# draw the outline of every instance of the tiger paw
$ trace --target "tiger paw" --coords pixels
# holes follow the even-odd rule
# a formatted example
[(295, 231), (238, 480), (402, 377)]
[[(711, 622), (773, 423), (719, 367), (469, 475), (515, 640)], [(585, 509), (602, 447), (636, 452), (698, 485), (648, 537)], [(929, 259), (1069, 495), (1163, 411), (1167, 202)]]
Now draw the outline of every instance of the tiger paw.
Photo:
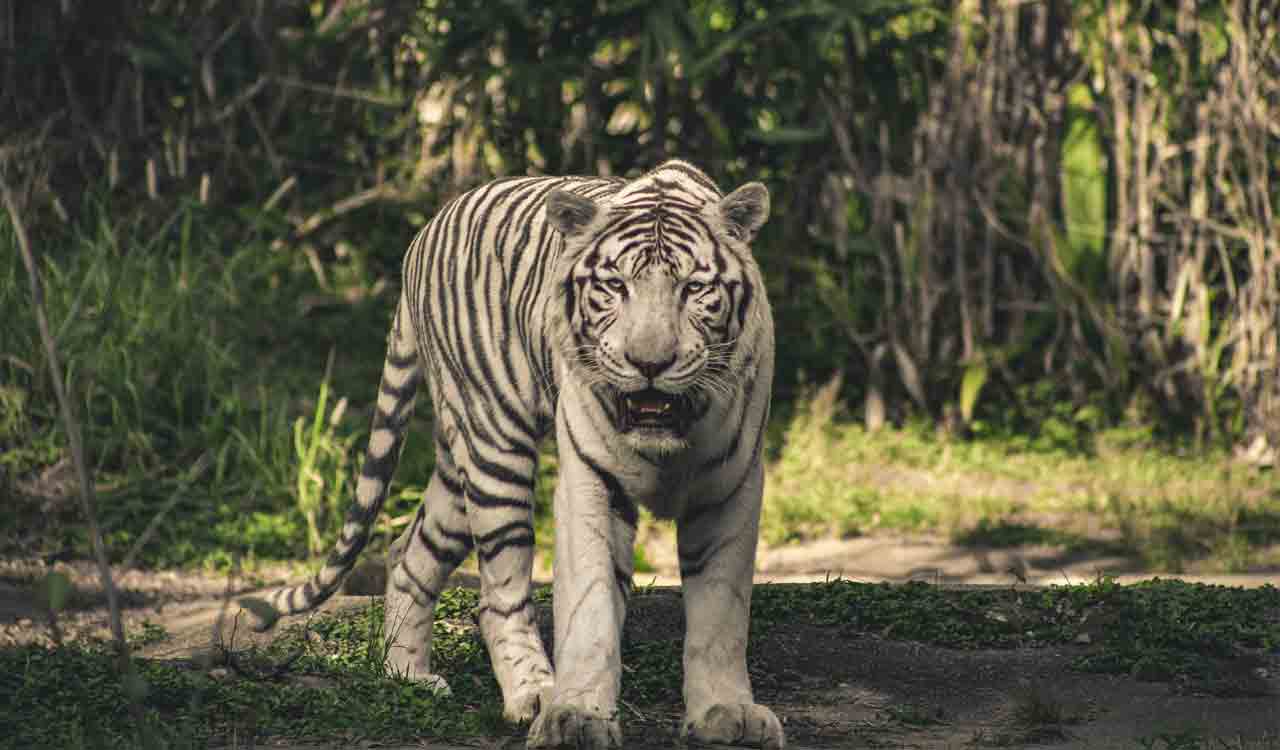
[(609, 750), (622, 747), (621, 726), (615, 715), (605, 715), (582, 707), (564, 704), (545, 706), (531, 726), (527, 740), (526, 748), (571, 748), (577, 750)]
[(417, 648), (411, 651), (397, 646), (388, 648), (384, 666), (387, 675), (416, 683), (425, 687), (438, 697), (450, 696), (452, 692), (446, 679), (442, 676), (431, 671), (429, 659), (424, 659), (422, 650)]
[(542, 701), (542, 695), (548, 692), (554, 686), (550, 683), (538, 683), (525, 686), (508, 696), (504, 696), (504, 717), (509, 723), (522, 724), (530, 722), (537, 713)]
[(785, 738), (780, 721), (769, 708), (756, 704), (717, 704), (712, 706), (698, 718), (688, 717), (683, 726), (682, 737), (688, 741), (699, 744), (735, 745), (761, 748), (765, 750), (784, 750)]
[(446, 679), (438, 674), (426, 672), (407, 672), (388, 663), (386, 669), (388, 675), (400, 678), (424, 687), (435, 697), (448, 697), (452, 695), (452, 691)]

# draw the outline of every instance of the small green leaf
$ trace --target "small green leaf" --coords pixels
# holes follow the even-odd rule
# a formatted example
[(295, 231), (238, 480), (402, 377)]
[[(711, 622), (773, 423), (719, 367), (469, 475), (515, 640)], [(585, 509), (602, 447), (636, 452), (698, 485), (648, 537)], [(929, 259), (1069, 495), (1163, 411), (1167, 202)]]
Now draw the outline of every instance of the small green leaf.
[(774, 145), (799, 144), (819, 141), (827, 137), (826, 127), (801, 127), (777, 126), (767, 130), (757, 128), (749, 129), (745, 134), (748, 139)]
[(57, 613), (65, 608), (72, 592), (75, 590), (67, 575), (57, 572), (49, 572), (39, 585), (39, 593), (51, 612)]
[(985, 362), (978, 362), (967, 367), (962, 378), (960, 397), (960, 407), (963, 420), (966, 424), (971, 421), (978, 397), (989, 376), (989, 368)]

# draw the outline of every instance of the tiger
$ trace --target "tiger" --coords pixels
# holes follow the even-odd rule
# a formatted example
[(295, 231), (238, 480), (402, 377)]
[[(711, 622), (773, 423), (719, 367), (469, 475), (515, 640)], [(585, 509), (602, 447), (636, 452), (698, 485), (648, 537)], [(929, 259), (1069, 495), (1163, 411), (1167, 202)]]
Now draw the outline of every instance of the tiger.
[[(336, 592), (368, 541), (400, 456), (417, 390), (425, 380), (434, 408), (435, 466), (413, 521), (396, 541), (383, 604), (387, 669), (447, 693), (447, 680), (431, 670), (432, 611), (451, 572), (475, 550), (480, 580), (478, 625), (500, 687), (506, 720), (529, 725), (527, 747), (620, 748), (621, 639), (632, 578), (639, 507), (675, 523), (685, 616), (682, 738), (688, 741), (783, 749), (786, 738), (776, 713), (754, 701), (745, 658), (763, 483), (762, 441), (769, 412), (774, 360), (773, 322), (764, 283), (749, 246), (771, 210), (767, 187), (752, 181), (725, 195), (703, 171), (683, 160), (669, 160), (637, 178), (532, 176), (497, 179), (450, 200), (418, 233), (403, 258), (401, 294), (393, 317), (366, 454), (339, 538), (322, 568), (308, 582), (242, 601), (243, 610), (261, 631), (281, 616), (311, 610)], [(552, 507), (555, 531), (552, 594), (554, 671), (538, 634), (531, 580), (534, 552), (533, 500), (539, 443), (553, 435), (560, 469)]]

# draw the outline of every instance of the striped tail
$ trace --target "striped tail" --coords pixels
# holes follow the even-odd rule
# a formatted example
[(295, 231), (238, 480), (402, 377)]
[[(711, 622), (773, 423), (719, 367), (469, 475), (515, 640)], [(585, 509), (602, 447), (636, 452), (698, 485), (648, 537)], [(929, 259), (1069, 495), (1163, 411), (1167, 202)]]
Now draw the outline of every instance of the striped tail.
[(356, 501), (348, 511), (339, 539), (321, 569), (305, 583), (280, 589), (261, 597), (244, 597), (239, 602), (254, 629), (261, 632), (270, 629), (281, 616), (309, 611), (320, 605), (336, 592), (352, 569), (369, 539), (388, 492), (391, 480), (399, 461), (408, 422), (412, 413), (416, 393), (423, 374), (406, 302), (403, 297), (390, 334), (366, 455), (356, 487)]

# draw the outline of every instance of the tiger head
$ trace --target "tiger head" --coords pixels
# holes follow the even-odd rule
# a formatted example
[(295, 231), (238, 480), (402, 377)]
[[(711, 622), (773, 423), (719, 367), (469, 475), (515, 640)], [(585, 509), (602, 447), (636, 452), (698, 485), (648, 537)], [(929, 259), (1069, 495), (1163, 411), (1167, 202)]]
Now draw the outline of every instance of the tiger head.
[(719, 403), (732, 402), (738, 392), (740, 379), (751, 370), (757, 329), (770, 319), (762, 282), (748, 244), (769, 214), (769, 195), (762, 183), (748, 183), (725, 197), (703, 173), (682, 162), (669, 162), (598, 201), (561, 188), (548, 194), (545, 209), (549, 224), (564, 237), (564, 247), (557, 264), (558, 298), (549, 311), (568, 376), (590, 389), (619, 434), (644, 455), (669, 455), (685, 449), (691, 429)]

